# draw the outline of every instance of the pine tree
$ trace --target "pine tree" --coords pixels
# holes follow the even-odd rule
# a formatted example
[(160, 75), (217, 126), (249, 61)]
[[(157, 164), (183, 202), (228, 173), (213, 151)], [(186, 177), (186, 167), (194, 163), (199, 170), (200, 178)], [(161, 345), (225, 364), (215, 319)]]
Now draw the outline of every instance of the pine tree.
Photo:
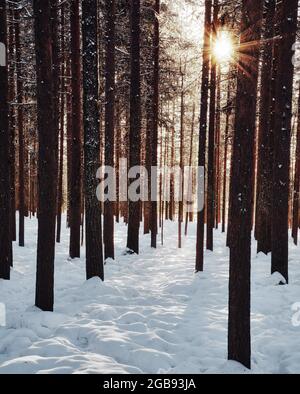
[(8, 76), (7, 53), (7, 24), (6, 1), (2, 0), (0, 2), (0, 56), (0, 223), (0, 279), (10, 280), (11, 247), (10, 218), (10, 180), (9, 176), (10, 170), (9, 153), (9, 127), (8, 118), (9, 114), (8, 99)]
[[(16, 150), (15, 138), (16, 132), (15, 109), (13, 105), (11, 104), (9, 109), (10, 147), (10, 191), (11, 209), (10, 216), (11, 214), (10, 225), (11, 235), (12, 241), (16, 241), (16, 190), (15, 183), (16, 179), (15, 172), (16, 164), (16, 160), (15, 156)], [(9, 37), (8, 44), (8, 48), (9, 86), (9, 102), (12, 103), (15, 99), (16, 91), (15, 83), (11, 82), (15, 79), (15, 33), (15, 27), (13, 23), (10, 23), (8, 27)], [(9, 13), (9, 17), (13, 20), (15, 12), (12, 8)]]
[(273, 48), (274, 22), (276, 0), (265, 1), (265, 23), (262, 48), (262, 65), (261, 76), (259, 120), (258, 141), (257, 187), (256, 208), (256, 235), (258, 243), (258, 251), (267, 254), (271, 251), (271, 232), (272, 198), (273, 158), (272, 130), (270, 126), (270, 114), (271, 93)]
[(86, 252), (86, 269), (87, 279), (97, 276), (104, 280), (103, 254), (102, 239), (101, 216), (101, 207), (96, 195), (96, 190), (97, 186), (96, 175), (97, 170), (100, 166), (100, 146), (99, 123), (98, 98), (98, 61), (97, 38), (97, 31), (98, 11), (97, 2), (93, 0), (87, 0), (82, 3), (82, 27), (83, 49), (83, 92), (84, 114), (84, 168), (85, 190)]
[[(204, 40), (202, 58), (203, 62), (202, 69), (201, 94), (200, 115), (199, 149), (198, 160), (198, 165), (203, 168), (205, 167), (207, 127), (208, 103), (209, 81), (210, 60), (209, 56), (211, 25), (211, 16), (212, 0), (205, 0), (205, 13)], [(204, 209), (198, 212), (197, 223), (197, 234), (196, 257), (196, 272), (203, 271), (204, 265)]]
[[(131, 78), (130, 101), (130, 124), (129, 147), (129, 167), (132, 168), (140, 165), (141, 146), (141, 93), (140, 70), (140, 0), (131, 0)], [(140, 218), (140, 201), (129, 201), (129, 212), (127, 245), (128, 250), (137, 254), (139, 253), (139, 240)]]
[(179, 202), (178, 211), (178, 249), (182, 248), (182, 226), (184, 211), (184, 199), (183, 201), (184, 195), (184, 149), (185, 127), (185, 91), (184, 80), (185, 76), (186, 64), (184, 68), (180, 63), (180, 78), (181, 82), (180, 83), (181, 87), (180, 98), (180, 136), (179, 159), (179, 166), (181, 170), (182, 178), (180, 188), (181, 186), (182, 197)]
[(296, 145), (295, 169), (294, 173), (293, 196), (293, 215), (292, 232), (292, 236), (294, 240), (295, 245), (299, 244), (298, 243), (299, 220), (299, 204), (300, 182), (300, 91), (299, 89), (298, 104), (298, 122), (297, 126)]
[[(116, 14), (115, 0), (105, 0), (106, 33), (105, 36), (105, 166), (114, 167), (114, 153), (115, 143), (114, 139), (115, 127), (115, 12)], [(105, 259), (111, 258), (114, 259), (114, 201), (106, 201), (104, 209), (104, 237)]]
[(18, 164), (19, 166), (18, 193), (19, 201), (18, 199), (19, 213), (19, 246), (24, 247), (25, 243), (25, 198), (25, 176), (24, 172), (25, 160), (24, 122), (23, 99), (23, 93), (22, 64), (21, 60), (20, 23), (20, 12), (19, 9), (16, 13), (17, 20), (15, 26), (16, 55), (16, 62), (17, 84), (17, 96), (18, 108), (17, 106), (18, 122), (17, 126), (18, 132), (18, 150), (19, 158)]
[(231, 183), (231, 225), (234, 230), (234, 235), (230, 240), (230, 265), (228, 343), (228, 359), (238, 361), (250, 369), (251, 363), (250, 318), (250, 282), (251, 250), (252, 213), (253, 193), (253, 180), (255, 133), (256, 115), (257, 86), (258, 80), (260, 27), (262, 12), (262, 0), (250, 1), (242, 3), (242, 16), (240, 30), (241, 31), (239, 57), (240, 66), (238, 72), (235, 125), (234, 132), (233, 161)]
[[(225, 233), (226, 227), (226, 214), (227, 204), (226, 206), (227, 198), (227, 180), (228, 176), (227, 171), (228, 158), (229, 144), (229, 132), (230, 124), (229, 126), (231, 112), (232, 108), (231, 107), (231, 80), (229, 79), (227, 88), (226, 117), (225, 123), (224, 142), (224, 151), (223, 174), (223, 184), (222, 207), (222, 232)], [(229, 78), (231, 77), (231, 73), (229, 70)]]
[(57, 229), (56, 242), (60, 244), (61, 238), (61, 234), (63, 195), (63, 186), (64, 164), (64, 153), (65, 131), (65, 125), (66, 99), (65, 95), (66, 85), (66, 49), (67, 51), (66, 42), (66, 19), (65, 4), (62, 4), (61, 9), (61, 53), (60, 70), (62, 78), (60, 86), (61, 90), (60, 109), (59, 140), (60, 138), (59, 151), (58, 183), (57, 208)]
[[(216, 60), (212, 56), (211, 63), (210, 88), (209, 124), (208, 151), (208, 159), (207, 200), (207, 238), (206, 243), (207, 249), (213, 251), (213, 231), (215, 219), (215, 167), (214, 169), (215, 161), (215, 146), (216, 112), (216, 93), (217, 71), (217, 67)], [(215, 41), (218, 22), (218, 15), (219, 9), (218, 0), (214, 0), (213, 9), (213, 24), (212, 45)]]
[(278, 2), (276, 12), (277, 14), (276, 19), (280, 36), (278, 55), (278, 68), (276, 84), (275, 111), (274, 138), (273, 188), (272, 233), (272, 273), (279, 272), (288, 283), (288, 218), (290, 179), (290, 166), (291, 132), (293, 80), (294, 71), (293, 58), (297, 27), (298, 1), (296, 0)]
[[(153, 46), (153, 59), (154, 63), (153, 70), (153, 86), (152, 109), (153, 114), (152, 131), (151, 153), (152, 159), (151, 163), (152, 165), (152, 173), (151, 175), (153, 180), (157, 180), (157, 170), (156, 170), (158, 163), (158, 129), (159, 107), (159, 78), (160, 74), (159, 70), (160, 64), (160, 30), (159, 19), (158, 19), (160, 11), (160, 0), (154, 0), (153, 12), (154, 14), (154, 23)], [(157, 196), (152, 196), (151, 211), (151, 248), (157, 248), (158, 220), (158, 211)]]
[(45, 311), (53, 311), (54, 299), (54, 269), (55, 245), (56, 192), (57, 183), (56, 180), (57, 136), (54, 123), (53, 89), (52, 50), (51, 25), (49, 23), (51, 13), (50, 0), (33, 0), (34, 11), (37, 81), (37, 106), (38, 120), (39, 154), (38, 175), (39, 183), (38, 202), (39, 206), (38, 227), (37, 266), (36, 291), (36, 306)]
[(71, 57), (72, 79), (72, 129), (71, 152), (71, 164), (70, 217), (70, 258), (80, 258), (80, 236), (81, 214), (81, 150), (82, 118), (81, 113), (82, 109), (81, 90), (81, 66), (80, 55), (81, 51), (80, 44), (80, 29), (79, 0), (71, 0)]

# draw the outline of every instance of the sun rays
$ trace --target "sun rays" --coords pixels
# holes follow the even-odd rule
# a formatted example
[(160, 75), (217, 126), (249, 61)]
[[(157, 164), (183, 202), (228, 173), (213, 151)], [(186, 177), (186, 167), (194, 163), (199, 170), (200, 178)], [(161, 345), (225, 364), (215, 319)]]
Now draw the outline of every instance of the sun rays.
[(219, 63), (224, 63), (228, 62), (233, 59), (234, 53), (234, 47), (232, 39), (229, 32), (227, 31), (220, 31), (217, 35), (217, 36), (212, 46), (212, 53), (213, 55), (215, 60)]

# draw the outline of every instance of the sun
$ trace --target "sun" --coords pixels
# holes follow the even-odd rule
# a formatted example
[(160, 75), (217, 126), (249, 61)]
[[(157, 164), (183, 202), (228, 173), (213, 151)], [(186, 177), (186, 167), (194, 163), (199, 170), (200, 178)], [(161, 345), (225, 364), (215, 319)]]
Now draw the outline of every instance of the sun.
[(234, 52), (233, 43), (231, 38), (229, 32), (225, 31), (220, 31), (222, 32), (219, 32), (214, 43), (213, 44), (213, 53), (215, 60), (219, 63), (229, 62), (232, 58)]

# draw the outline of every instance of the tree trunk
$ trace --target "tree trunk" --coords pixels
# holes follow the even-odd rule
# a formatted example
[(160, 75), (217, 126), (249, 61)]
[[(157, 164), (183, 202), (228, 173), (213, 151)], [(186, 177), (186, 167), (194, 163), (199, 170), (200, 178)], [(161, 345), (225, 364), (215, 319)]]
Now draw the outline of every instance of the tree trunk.
[(165, 197), (166, 193), (166, 170), (168, 163), (168, 156), (169, 136), (169, 131), (170, 130), (166, 129), (166, 132), (164, 144), (164, 149), (163, 166), (163, 170), (162, 174), (163, 178), (162, 185), (162, 206), (161, 219), (162, 223), (161, 232), (161, 244), (163, 247), (164, 243), (164, 229), (165, 211), (167, 212), (168, 211), (167, 202)]
[[(147, 110), (146, 119), (146, 128), (145, 157), (145, 164), (148, 175), (152, 174), (151, 173), (151, 150), (152, 128), (152, 118), (151, 120), (152, 115), (149, 109)], [(148, 176), (148, 199), (149, 200), (144, 203), (144, 234), (149, 234), (150, 232), (151, 205), (150, 195), (151, 185), (151, 178)], [(151, 100), (147, 100), (148, 108), (151, 108)], [(150, 85), (149, 83), (149, 87), (150, 89)]]
[(24, 247), (25, 245), (24, 223), (25, 217), (25, 189), (24, 168), (25, 164), (24, 143), (24, 127), (23, 108), (22, 104), (23, 90), (22, 74), (21, 57), (20, 32), (20, 10), (15, 14), (17, 14), (17, 18), (15, 30), (16, 50), (16, 62), (17, 84), (18, 120), (18, 135), (19, 157), (19, 186), (18, 193), (19, 199), (18, 203), (19, 209), (19, 246)]
[[(188, 188), (188, 199), (187, 204), (190, 209), (192, 205), (192, 199), (191, 199), (193, 191), (193, 173), (191, 168), (193, 163), (193, 145), (194, 139), (195, 119), (195, 104), (193, 104), (192, 121), (191, 129), (190, 146), (189, 163), (190, 171), (189, 169)], [(191, 216), (191, 212), (186, 211), (185, 224), (185, 236), (187, 236), (188, 232), (188, 227), (189, 217)]]
[[(105, 165), (107, 166), (114, 167), (114, 147), (115, 143), (114, 139), (115, 125), (115, 0), (105, 0), (106, 14), (106, 35), (105, 42), (106, 40), (105, 75)], [(114, 201), (106, 201), (104, 205), (104, 237), (105, 259), (109, 258), (114, 259)]]
[(79, 4), (79, 0), (72, 0), (71, 5), (71, 49), (72, 85), (72, 135), (71, 158), (71, 174), (70, 207), (70, 258), (80, 258), (80, 236), (81, 214), (81, 125), (82, 118), (81, 113), (82, 108), (81, 97), (81, 72), (80, 49), (80, 27)]
[(269, 113), (271, 98), (272, 66), (273, 44), (272, 39), (274, 35), (274, 21), (276, 0), (265, 1), (265, 25), (263, 49), (262, 60), (260, 106), (259, 110), (260, 116), (259, 120), (258, 141), (257, 187), (256, 206), (256, 236), (258, 243), (258, 251), (267, 254), (271, 251), (271, 227), (272, 193), (273, 160), (272, 133), (269, 122), (270, 118)]
[[(16, 241), (16, 189), (15, 185), (16, 179), (15, 172), (16, 162), (15, 155), (16, 151), (15, 140), (16, 130), (15, 113), (15, 109), (12, 103), (16, 100), (15, 75), (15, 64), (16, 60), (15, 55), (15, 28), (13, 23), (10, 23), (8, 28), (9, 34), (8, 46), (9, 76), (9, 102), (11, 103), (9, 109), (10, 148), (10, 188), (11, 192), (10, 196), (11, 202), (11, 206), (10, 215), (11, 213), (10, 228), (12, 241)], [(9, 14), (12, 19), (14, 19), (15, 11), (11, 10)]]
[(289, 2), (283, 1), (278, 3), (277, 16), (278, 25), (281, 39), (279, 43), (279, 52), (278, 71), (276, 85), (276, 94), (275, 117), (274, 135), (273, 200), (272, 223), (272, 273), (279, 272), (285, 279), (288, 283), (288, 207), (290, 180), (290, 155), (291, 133), (292, 103), (293, 81), (294, 70), (293, 59), (294, 51), (293, 47), (295, 43), (297, 26), (298, 0), (290, 0)]
[(33, 4), (34, 8), (35, 34), (37, 69), (37, 103), (38, 119), (39, 153), (38, 175), (39, 183), (39, 204), (38, 227), (37, 266), (36, 291), (36, 306), (45, 311), (53, 311), (54, 297), (54, 269), (55, 247), (56, 189), (57, 185), (56, 178), (57, 136), (54, 123), (52, 53), (51, 28), (49, 23), (51, 12), (49, 0), (34, 0)]
[(103, 252), (102, 239), (101, 216), (101, 208), (100, 203), (96, 198), (97, 180), (95, 175), (100, 165), (100, 146), (99, 123), (98, 98), (98, 62), (97, 39), (97, 30), (98, 12), (97, 2), (93, 0), (87, 0), (82, 3), (82, 26), (83, 48), (83, 82), (84, 126), (84, 169), (85, 191), (86, 247), (86, 271), (87, 279), (94, 277), (99, 277), (104, 280)]
[(119, 171), (121, 155), (121, 138), (122, 134), (121, 119), (121, 112), (120, 103), (121, 102), (117, 101), (116, 106), (116, 125), (115, 136), (116, 140), (115, 144), (116, 176), (116, 193), (115, 212), (116, 222), (119, 223), (120, 221), (120, 190), (119, 186), (120, 182), (120, 171)]
[[(208, 103), (209, 79), (210, 60), (209, 57), (210, 40), (211, 26), (211, 14), (212, 0), (205, 0), (205, 16), (204, 37), (203, 52), (202, 56), (203, 60), (202, 72), (201, 93), (200, 118), (199, 147), (198, 165), (204, 168), (205, 166), (206, 147), (207, 125)], [(196, 272), (203, 271), (204, 265), (204, 209), (200, 211), (198, 206), (197, 231), (196, 260)]]
[[(230, 91), (231, 93), (230, 84), (230, 80), (228, 81), (227, 96), (226, 121), (225, 127), (224, 140), (224, 153), (223, 174), (223, 186), (222, 207), (222, 232), (225, 233), (226, 229), (226, 212), (227, 190), (227, 168), (228, 158), (229, 136), (229, 125), (231, 109), (230, 98)], [(230, 77), (230, 72), (229, 74), (229, 79)]]
[(8, 92), (8, 76), (7, 53), (7, 37), (6, 4), (5, 0), (0, 0), (0, 43), (1, 47), (0, 70), (0, 223), (0, 279), (9, 280), (10, 278), (11, 254), (12, 248), (11, 244), (10, 219), (10, 177), (9, 142), (9, 119)]
[(298, 243), (298, 239), (299, 217), (299, 203), (300, 181), (300, 91), (299, 89), (298, 106), (298, 119), (297, 130), (296, 145), (295, 166), (295, 170), (293, 190), (293, 215), (292, 232), (292, 236), (294, 240), (295, 245), (299, 244)]
[(67, 105), (67, 123), (66, 128), (67, 128), (66, 132), (67, 144), (67, 225), (70, 229), (71, 213), (71, 192), (72, 170), (72, 80), (71, 61), (71, 57), (69, 54), (67, 61), (67, 74), (71, 81), (68, 87), (67, 92), (66, 107)]
[(234, 163), (232, 171), (231, 188), (231, 225), (236, 233), (230, 240), (230, 269), (229, 292), (229, 315), (228, 338), (228, 358), (241, 363), (249, 369), (251, 365), (250, 318), (250, 286), (251, 242), (252, 214), (254, 154), (256, 113), (257, 90), (259, 59), (260, 23), (262, 15), (262, 0), (243, 1), (242, 10), (240, 49), (239, 62), (241, 66), (238, 71), (238, 78), (233, 156)]
[(58, 0), (51, 0), (51, 16), (52, 38), (52, 51), (53, 73), (53, 94), (54, 116), (54, 124), (56, 136), (57, 146), (56, 152), (57, 156), (56, 163), (58, 160), (58, 138), (59, 132), (60, 112), (60, 108), (59, 104), (60, 102), (59, 98), (60, 80), (60, 64), (59, 41), (59, 19), (58, 8), (59, 4)]
[[(206, 245), (207, 249), (213, 251), (213, 234), (215, 214), (215, 142), (215, 134), (216, 106), (216, 86), (217, 68), (216, 61), (212, 56), (211, 63), (210, 90), (209, 126), (208, 151), (208, 164), (207, 195), (207, 236)], [(212, 45), (216, 39), (216, 32), (218, 21), (218, 17), (219, 9), (218, 0), (214, 0), (214, 7), (213, 24)]]
[[(156, 0), (153, 8), (154, 16), (154, 24), (153, 47), (153, 60), (154, 64), (153, 73), (153, 99), (152, 108), (153, 116), (152, 141), (151, 145), (152, 155), (152, 169), (151, 173), (153, 182), (154, 180), (157, 184), (157, 179), (158, 151), (158, 127), (159, 105), (159, 69), (160, 47), (159, 49), (160, 41), (160, 26), (158, 17), (160, 12), (160, 0)], [(157, 193), (152, 197), (151, 208), (151, 247), (156, 249), (157, 245), (158, 224), (157, 222), (158, 218), (158, 214)]]
[(220, 160), (221, 148), (220, 144), (221, 138), (221, 69), (222, 68), (218, 67), (217, 90), (217, 96), (216, 101), (217, 99), (216, 110), (216, 118), (215, 153), (215, 229), (217, 230), (219, 226), (220, 220), (220, 213), (221, 191), (221, 175)]
[[(169, 218), (172, 222), (174, 220), (175, 210), (175, 189), (174, 176), (173, 172), (171, 172), (170, 181), (170, 195), (169, 214)], [(175, 133), (176, 135), (175, 126), (175, 102), (173, 102), (173, 117), (171, 129), (171, 135), (172, 133), (171, 140), (171, 168), (174, 168), (175, 164)]]
[[(140, 162), (141, 120), (141, 103), (140, 68), (140, 0), (131, 0), (131, 79), (130, 102), (130, 126), (129, 145), (130, 149), (129, 156), (129, 168), (140, 166)], [(140, 217), (140, 201), (135, 202), (130, 200), (129, 203), (129, 213), (127, 247), (129, 251), (138, 254), (139, 252), (139, 239)]]
[(66, 69), (66, 57), (65, 53), (66, 49), (65, 36), (65, 7), (63, 3), (61, 10), (61, 59), (60, 63), (61, 79), (61, 89), (60, 112), (60, 135), (59, 158), (58, 181), (58, 187), (57, 210), (57, 229), (56, 242), (60, 244), (61, 236), (62, 208), (63, 200), (63, 181), (64, 159), (64, 136), (65, 126), (64, 128), (66, 102), (65, 97), (65, 91), (66, 85), (65, 81)]
[(180, 68), (181, 80), (181, 86), (180, 109), (180, 151), (179, 155), (181, 175), (182, 178), (180, 187), (181, 189), (181, 197), (179, 202), (178, 225), (178, 248), (181, 249), (182, 247), (182, 226), (184, 211), (184, 200), (183, 202), (184, 196), (184, 124), (185, 108), (184, 97), (185, 99), (184, 90), (184, 71)]

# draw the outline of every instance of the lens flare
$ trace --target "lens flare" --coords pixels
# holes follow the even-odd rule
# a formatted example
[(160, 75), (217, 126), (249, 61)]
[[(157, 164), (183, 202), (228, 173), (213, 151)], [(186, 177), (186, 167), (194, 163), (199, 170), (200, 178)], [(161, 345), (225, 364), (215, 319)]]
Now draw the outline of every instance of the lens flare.
[(230, 61), (232, 58), (234, 51), (232, 40), (228, 32), (227, 31), (223, 31), (219, 33), (218, 34), (215, 41), (213, 45), (213, 54), (216, 61), (220, 63)]

